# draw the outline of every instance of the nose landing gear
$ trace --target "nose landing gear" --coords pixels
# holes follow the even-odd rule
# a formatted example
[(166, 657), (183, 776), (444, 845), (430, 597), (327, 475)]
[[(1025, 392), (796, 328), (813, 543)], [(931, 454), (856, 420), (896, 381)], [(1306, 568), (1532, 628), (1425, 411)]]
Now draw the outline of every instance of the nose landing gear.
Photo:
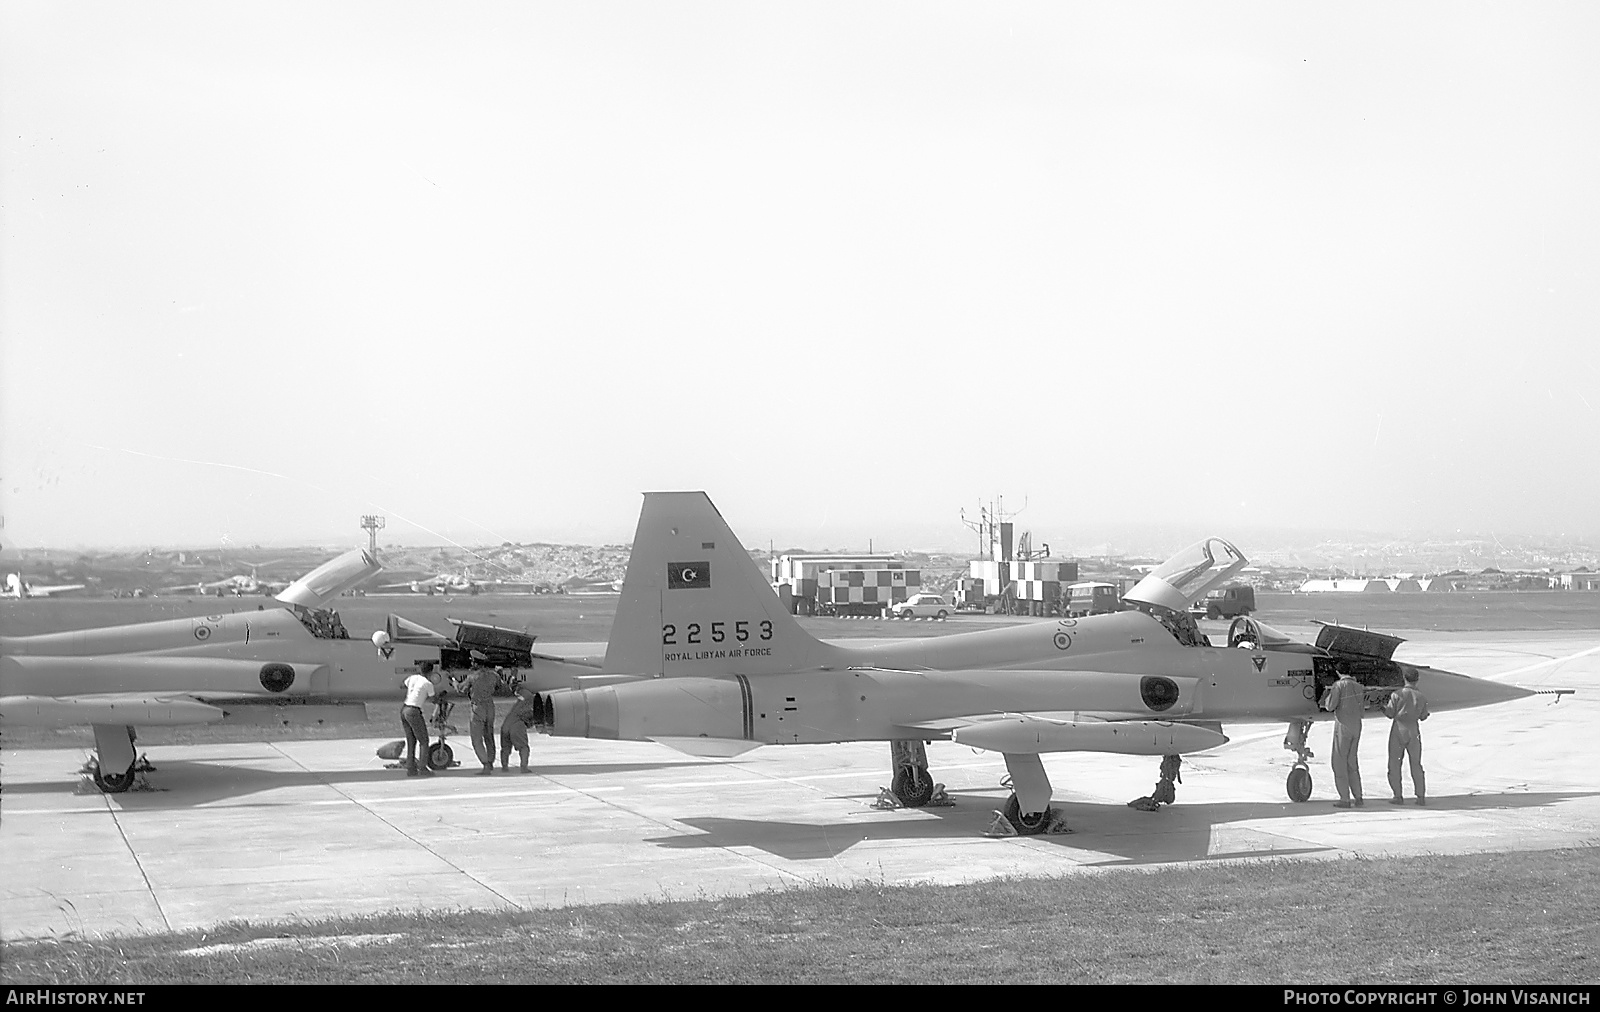
[(429, 723), (438, 732), (438, 740), (426, 748), (426, 761), (433, 770), (444, 770), (459, 765), (454, 759), (453, 749), (446, 742), (446, 735), (458, 732), (457, 728), (448, 723), (448, 718), (453, 707), (453, 703), (441, 698), (436, 704), (434, 719)]
[(1283, 748), (1297, 752), (1297, 760), (1289, 772), (1286, 781), (1286, 791), (1290, 800), (1298, 803), (1307, 801), (1311, 795), (1314, 784), (1307, 763), (1315, 756), (1306, 743), (1312, 721), (1302, 719), (1290, 723), (1283, 744)]

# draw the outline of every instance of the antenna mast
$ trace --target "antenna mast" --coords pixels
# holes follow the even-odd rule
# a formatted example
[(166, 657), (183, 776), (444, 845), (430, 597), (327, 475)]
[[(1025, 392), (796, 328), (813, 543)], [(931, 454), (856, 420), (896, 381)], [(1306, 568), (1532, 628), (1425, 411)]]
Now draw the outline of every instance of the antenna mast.
[(386, 518), (381, 515), (362, 515), (360, 525), (369, 535), (369, 551), (375, 558), (377, 553), (376, 544), (376, 535), (377, 531), (386, 527)]
[(1021, 510), (1011, 511), (1005, 510), (1003, 496), (998, 495), (986, 506), (980, 502), (975, 520), (966, 518), (964, 508), (960, 513), (961, 522), (977, 533), (979, 541), (979, 558), (995, 558), (994, 553), (1003, 539), (1002, 530), (1009, 527), (1009, 521), (1027, 508), (1027, 497)]

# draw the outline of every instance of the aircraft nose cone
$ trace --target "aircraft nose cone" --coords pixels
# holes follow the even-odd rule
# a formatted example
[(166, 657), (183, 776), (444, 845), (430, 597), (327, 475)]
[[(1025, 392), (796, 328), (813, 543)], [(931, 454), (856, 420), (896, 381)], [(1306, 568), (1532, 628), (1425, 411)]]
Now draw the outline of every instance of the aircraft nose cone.
[(1421, 669), (1417, 687), (1426, 698), (1431, 710), (1462, 709), (1494, 704), (1531, 696), (1534, 691), (1517, 686), (1471, 677), (1437, 669)]

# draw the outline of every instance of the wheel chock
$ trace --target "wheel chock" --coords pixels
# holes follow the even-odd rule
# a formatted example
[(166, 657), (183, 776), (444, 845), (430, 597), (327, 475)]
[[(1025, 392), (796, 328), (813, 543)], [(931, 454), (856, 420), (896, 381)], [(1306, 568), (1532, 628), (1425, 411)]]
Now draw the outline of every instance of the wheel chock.
[(1145, 796), (1126, 803), (1129, 807), (1139, 811), (1150, 812), (1155, 812), (1160, 810), (1160, 804), (1154, 800), (1152, 796)]
[(905, 807), (901, 801), (895, 796), (890, 788), (882, 787), (877, 798), (869, 807), (875, 810), (885, 811), (899, 809)]
[(1015, 837), (1019, 835), (1015, 828), (1002, 812), (996, 810), (994, 814), (995, 818), (983, 835), (988, 838), (1002, 838)]
[(1054, 813), (1050, 822), (1043, 835), (1063, 835), (1075, 833), (1067, 824), (1064, 816), (1058, 813)]
[(933, 794), (930, 799), (924, 807), (955, 807), (955, 802), (948, 795), (945, 785), (941, 783), (935, 783)]

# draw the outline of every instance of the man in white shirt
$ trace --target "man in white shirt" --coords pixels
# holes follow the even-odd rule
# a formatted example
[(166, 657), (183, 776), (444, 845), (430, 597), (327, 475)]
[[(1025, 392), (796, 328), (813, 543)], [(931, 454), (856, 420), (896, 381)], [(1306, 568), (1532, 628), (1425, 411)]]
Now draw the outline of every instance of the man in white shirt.
[[(438, 692), (438, 683), (423, 672), (408, 676), (404, 681), (405, 699), (401, 714), (401, 721), (406, 735), (407, 751), (405, 762), (408, 776), (433, 775), (434, 771), (428, 761), (429, 737), (422, 709)], [(417, 755), (419, 742), (422, 752), (420, 770)]]

